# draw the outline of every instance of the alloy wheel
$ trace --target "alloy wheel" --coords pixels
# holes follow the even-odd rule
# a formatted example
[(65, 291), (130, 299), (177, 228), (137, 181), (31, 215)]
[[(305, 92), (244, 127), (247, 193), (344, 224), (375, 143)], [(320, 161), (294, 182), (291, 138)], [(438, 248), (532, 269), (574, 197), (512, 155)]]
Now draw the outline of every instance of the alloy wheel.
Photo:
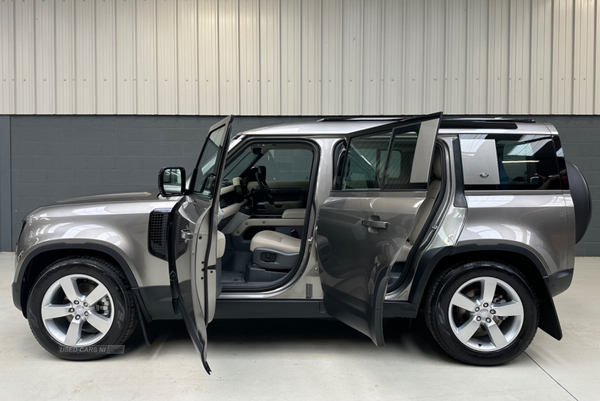
[(67, 346), (90, 346), (97, 343), (104, 338), (112, 326), (114, 315), (114, 304), (108, 289), (98, 280), (92, 276), (81, 274), (72, 274), (60, 278), (49, 287), (44, 296), (41, 307), (41, 315), (44, 326), (50, 335), (61, 344)]
[(508, 346), (519, 334), (523, 325), (524, 311), (523, 304), (515, 289), (504, 281), (494, 277), (479, 277), (470, 280), (461, 285), (455, 292), (451, 298), (448, 313), (450, 325), (456, 338), (465, 345), (478, 351), (489, 352), (500, 350)]

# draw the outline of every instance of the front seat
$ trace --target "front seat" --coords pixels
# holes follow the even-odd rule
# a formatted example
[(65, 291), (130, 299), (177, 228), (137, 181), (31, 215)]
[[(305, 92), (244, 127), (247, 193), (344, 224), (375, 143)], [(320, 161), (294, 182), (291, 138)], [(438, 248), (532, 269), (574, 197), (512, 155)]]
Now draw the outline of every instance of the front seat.
[(437, 149), (434, 155), (432, 167), (432, 177), (427, 190), (426, 197), (416, 213), (413, 227), (410, 233), (407, 240), (403, 246), (397, 262), (406, 262), (409, 253), (413, 245), (424, 226), (427, 219), (429, 217), (441, 188), (442, 170), (441, 157), (440, 153)]
[(257, 266), (265, 269), (289, 271), (296, 265), (301, 246), (301, 240), (288, 235), (283, 234), (279, 232), (266, 230), (258, 233), (251, 239), (250, 249), (253, 253), (252, 263)]

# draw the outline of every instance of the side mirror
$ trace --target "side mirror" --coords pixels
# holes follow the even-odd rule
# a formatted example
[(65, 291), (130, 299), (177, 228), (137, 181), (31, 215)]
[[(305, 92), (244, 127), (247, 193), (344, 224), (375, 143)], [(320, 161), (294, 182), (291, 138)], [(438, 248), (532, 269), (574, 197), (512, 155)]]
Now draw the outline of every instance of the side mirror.
[(180, 167), (167, 167), (160, 170), (158, 177), (158, 185), (160, 194), (164, 197), (175, 196), (180, 196), (184, 194), (186, 190), (186, 173), (184, 168)]

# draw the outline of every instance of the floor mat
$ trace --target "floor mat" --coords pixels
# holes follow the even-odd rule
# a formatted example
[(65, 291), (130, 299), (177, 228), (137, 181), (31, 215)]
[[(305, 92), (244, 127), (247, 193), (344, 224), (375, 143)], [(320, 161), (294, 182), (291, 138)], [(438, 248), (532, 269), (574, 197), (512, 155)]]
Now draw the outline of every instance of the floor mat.
[(245, 273), (241, 272), (222, 271), (221, 279), (222, 283), (244, 283), (245, 281), (244, 274)]

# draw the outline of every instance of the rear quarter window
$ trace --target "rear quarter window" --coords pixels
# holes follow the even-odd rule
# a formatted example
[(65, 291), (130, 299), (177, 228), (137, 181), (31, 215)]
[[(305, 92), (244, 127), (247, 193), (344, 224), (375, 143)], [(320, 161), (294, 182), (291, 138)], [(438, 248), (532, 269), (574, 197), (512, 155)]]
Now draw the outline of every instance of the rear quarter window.
[(552, 136), (546, 135), (524, 135), (478, 134), (462, 134), (460, 138), (464, 180), (466, 190), (488, 190), (492, 189), (521, 190), (554, 190), (562, 188), (561, 179), (554, 142)]

